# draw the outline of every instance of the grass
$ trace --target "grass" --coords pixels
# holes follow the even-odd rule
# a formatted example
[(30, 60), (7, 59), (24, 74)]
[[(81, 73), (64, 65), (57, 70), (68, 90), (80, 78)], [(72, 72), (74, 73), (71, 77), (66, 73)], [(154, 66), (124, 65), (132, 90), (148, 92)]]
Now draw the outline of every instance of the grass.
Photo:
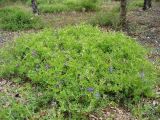
[(0, 22), (0, 29), (14, 31), (22, 30), (33, 29), (39, 29), (43, 27), (43, 24), (40, 18), (36, 16), (34, 16), (31, 12), (27, 10), (22, 7), (5, 7), (0, 9), (0, 17), (1, 15)]
[(50, 1), (43, 3), (45, 2), (39, 1), (39, 8), (41, 12), (46, 13), (56, 13), (60, 12), (75, 11), (94, 11), (98, 10), (98, 5), (99, 5), (97, 0), (80, 0), (82, 1), (76, 0), (66, 0), (68, 1), (63, 0), (61, 1)]
[[(129, 102), (130, 104), (137, 103), (143, 96), (148, 97), (154, 96), (153, 91), (155, 84), (156, 72), (155, 74), (154, 66), (146, 59), (147, 51), (141, 46), (130, 38), (120, 33), (116, 33), (112, 32), (106, 33), (101, 32), (98, 28), (87, 25), (79, 25), (81, 26), (68, 27), (55, 31), (49, 30), (45, 30), (37, 34), (35, 34), (24, 36), (16, 40), (12, 45), (1, 48), (0, 53), (1, 58), (0, 75), (1, 78), (15, 79), (19, 81), (29, 81), (39, 87), (43, 91), (44, 95), (38, 99), (38, 103), (31, 100), (30, 107), (13, 105), (7, 109), (12, 110), (17, 114), (11, 114), (12, 118), (16, 119), (20, 118), (31, 118), (42, 109), (51, 104), (52, 102), (55, 106), (51, 109), (55, 114), (51, 116), (55, 119), (71, 118), (69, 119), (87, 119), (84, 118), (86, 114), (94, 111), (99, 108), (103, 107), (112, 101), (123, 104), (124, 103)], [(0, 116), (7, 117), (6, 113), (2, 112)]]
[[(42, 110), (43, 109), (47, 107), (48, 107), (48, 103), (51, 98), (51, 95), (48, 94), (47, 89), (48, 88), (43, 88), (38, 86), (34, 86), (28, 83), (24, 83), (14, 84), (13, 82), (11, 86), (11, 84), (5, 85), (4, 90), (1, 91), (0, 96), (0, 106), (4, 109), (0, 109), (0, 119), (5, 120), (11, 120), (34, 119), (39, 119), (44, 118), (42, 119), (47, 119), (47, 116), (50, 116), (50, 120), (52, 117), (53, 113), (51, 113), (49, 115), (49, 112), (45, 115), (40, 117)], [(54, 111), (54, 108), (53, 109), (52, 107), (52, 112)], [(50, 111), (51, 111), (51, 110), (47, 110)]]
[(143, 2), (145, 1), (141, 0), (131, 0), (130, 2), (129, 0), (128, 6), (128, 10), (133, 10), (139, 8), (143, 8)]
[(119, 20), (120, 22), (119, 15), (119, 8), (117, 7), (112, 8), (111, 10), (107, 11), (103, 11), (97, 12), (97, 15), (90, 20), (89, 23), (95, 26), (96, 25), (103, 26), (101, 27), (105, 26), (109, 26), (115, 29), (118, 29), (120, 27), (120, 23)]
[[(105, 1), (104, 4), (110, 4), (108, 5), (113, 7), (109, 8), (107, 6), (107, 10), (105, 7), (105, 9), (98, 12), (97, 11), (97, 15), (90, 20), (89, 21), (90, 24), (95, 25), (102, 26), (102, 27), (106, 26), (111, 27), (116, 30), (119, 30), (121, 26), (120, 25), (120, 17), (119, 19), (120, 13), (120, 9), (116, 2), (115, 3), (111, 3), (111, 1), (109, 2)], [(129, 12), (130, 11), (138, 8), (142, 8), (143, 6), (143, 1), (141, 0), (130, 0), (129, 2), (128, 0), (128, 4), (127, 8)], [(114, 4), (116, 5), (113, 5)]]
[(152, 103), (148, 103), (143, 101), (143, 104), (142, 102), (133, 107), (132, 111), (133, 115), (138, 117), (138, 119), (143, 120), (147, 119), (154, 120), (158, 120), (160, 116), (159, 105), (154, 106)]

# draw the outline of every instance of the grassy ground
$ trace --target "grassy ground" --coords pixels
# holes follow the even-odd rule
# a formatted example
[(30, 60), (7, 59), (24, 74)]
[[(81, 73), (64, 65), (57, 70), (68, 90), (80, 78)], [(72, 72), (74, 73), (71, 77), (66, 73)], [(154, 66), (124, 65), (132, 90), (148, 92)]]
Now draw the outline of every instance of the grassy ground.
[[(1, 78), (0, 81), (0, 107), (3, 107), (2, 111), (0, 111), (0, 118), (7, 120), (12, 120), (15, 115), (20, 117), (16, 119), (28, 118), (25, 115), (32, 115), (31, 119), (54, 119), (55, 114), (52, 114), (55, 112), (54, 105), (55, 105), (54, 101), (50, 101), (49, 95), (47, 95), (45, 88), (39, 88), (36, 84), (32, 84), (28, 81), (23, 83), (17, 79), (11, 82), (10, 80), (5, 80)], [(160, 64), (160, 60), (159, 55), (160, 54), (159, 47), (160, 42), (159, 38), (159, 32), (160, 28), (158, 12), (159, 12), (159, 6), (150, 10), (146, 12), (141, 11), (142, 2), (135, 2), (129, 6), (131, 11), (128, 15), (129, 22), (131, 27), (130, 36), (134, 37), (140, 41), (144, 45), (152, 49), (153, 49), (150, 55), (150, 59), (154, 62), (157, 67), (157, 71), (159, 71)], [(154, 120), (158, 119), (159, 112), (160, 106), (158, 106), (160, 101), (159, 96), (159, 88), (157, 84), (156, 92), (158, 97), (150, 99), (144, 99), (134, 106), (130, 106), (132, 109), (126, 109), (125, 105), (121, 107), (117, 104), (115, 102), (111, 103), (107, 107), (102, 110), (96, 110), (99, 112), (95, 113), (92, 113), (88, 115), (90, 119), (104, 118), (104, 120), (110, 117), (120, 120), (136, 119), (140, 120), (145, 119), (149, 119)], [(92, 11), (88, 12), (76, 12), (74, 11), (66, 13), (64, 12), (57, 14), (58, 13), (42, 14), (40, 16), (45, 23), (46, 27), (50, 27), (56, 29), (68, 25), (73, 25), (78, 24), (82, 22), (89, 22), (93, 19), (97, 19), (96, 17), (103, 12), (110, 10), (116, 6), (117, 6), (117, 2), (107, 2), (107, 4), (103, 4), (99, 12)], [(18, 37), (23, 33), (32, 33), (38, 31), (33, 30), (13, 32), (6, 31), (0, 30), (0, 40), (1, 44), (0, 45), (4, 45), (4, 42), (7, 41), (13, 40), (13, 37)], [(102, 26), (102, 30), (110, 30), (110, 27), (106, 27)], [(30, 111), (27, 109), (34, 110), (36, 111)], [(136, 10), (132, 10), (136, 7)], [(147, 21), (144, 23), (145, 19)], [(151, 30), (152, 32), (148, 32)], [(16, 113), (20, 113), (19, 115)], [(101, 113), (100, 115), (97, 113)], [(148, 24), (153, 23), (155, 24)], [(109, 17), (106, 18), (105, 20)]]

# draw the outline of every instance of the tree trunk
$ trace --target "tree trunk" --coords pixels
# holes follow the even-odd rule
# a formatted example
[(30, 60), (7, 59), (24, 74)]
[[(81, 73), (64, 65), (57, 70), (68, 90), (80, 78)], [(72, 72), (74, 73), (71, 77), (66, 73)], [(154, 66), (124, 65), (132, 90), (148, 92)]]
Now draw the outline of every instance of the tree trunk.
[(152, 1), (150, 0), (144, 0), (143, 10), (146, 10), (152, 7)]
[(121, 0), (120, 7), (121, 5), (120, 10), (121, 8), (120, 15), (120, 21), (122, 28), (122, 30), (125, 30), (127, 26), (126, 20), (127, 6), (127, 0)]
[(36, 0), (31, 0), (33, 13), (35, 14), (39, 14), (38, 11), (37, 3)]

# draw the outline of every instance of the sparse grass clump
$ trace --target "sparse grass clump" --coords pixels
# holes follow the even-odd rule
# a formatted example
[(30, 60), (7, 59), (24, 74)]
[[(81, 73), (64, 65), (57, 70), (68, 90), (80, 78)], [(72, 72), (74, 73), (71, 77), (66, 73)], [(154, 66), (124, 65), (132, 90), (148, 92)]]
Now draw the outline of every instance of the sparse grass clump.
[(144, 1), (142, 0), (131, 0), (130, 2), (129, 0), (128, 6), (128, 10), (133, 10), (138, 8), (142, 8), (143, 6)]
[(108, 11), (101, 11), (97, 13), (97, 15), (90, 20), (89, 23), (93, 25), (105, 26), (109, 26), (115, 29), (118, 29), (120, 26), (119, 11), (119, 7), (114, 7), (112, 10)]
[(98, 9), (98, 0), (63, 0), (61, 1), (49, 1), (47, 2), (39, 1), (39, 8), (41, 12), (46, 13), (56, 13), (61, 12), (76, 11), (94, 11)]
[(0, 11), (0, 17), (1, 15), (0, 22), (0, 29), (15, 31), (20, 30), (24, 30), (33, 28), (36, 29), (42, 28), (42, 22), (39, 17), (34, 16), (32, 13), (26, 10), (23, 9), (25, 8), (19, 7), (4, 7), (6, 8), (1, 8)]
[[(103, 106), (108, 100), (112, 100), (123, 103), (128, 100), (135, 103), (140, 100), (142, 96), (148, 97), (153, 95), (152, 90), (154, 86), (155, 78), (155, 73), (154, 68), (150, 62), (146, 58), (147, 51), (132, 39), (120, 33), (111, 32), (105, 33), (102, 32), (97, 28), (87, 25), (79, 25), (81, 26), (69, 27), (56, 31), (46, 30), (37, 34), (24, 36), (18, 39), (11, 45), (0, 49), (0, 56), (2, 57), (0, 60), (0, 78), (14, 78), (18, 77), (25, 81), (25, 80), (29, 80), (33, 83), (46, 88), (50, 91), (51, 99), (52, 103), (54, 103), (57, 116), (61, 114), (64, 118), (68, 117), (74, 119), (79, 119), (87, 113), (93, 111), (98, 108)], [(49, 100), (42, 101), (42, 105), (48, 101)]]

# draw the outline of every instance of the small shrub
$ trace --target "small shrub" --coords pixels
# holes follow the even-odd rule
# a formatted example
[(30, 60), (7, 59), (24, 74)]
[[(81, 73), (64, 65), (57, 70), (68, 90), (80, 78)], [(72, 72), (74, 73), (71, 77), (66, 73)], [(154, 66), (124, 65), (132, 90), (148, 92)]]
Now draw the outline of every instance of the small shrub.
[(49, 1), (46, 3), (41, 2), (43, 1), (39, 1), (39, 8), (41, 12), (48, 13), (52, 13), (50, 12), (54, 13), (61, 12), (65, 11), (63, 12), (72, 11), (82, 11), (84, 9), (87, 11), (94, 11), (98, 9), (98, 5), (99, 5), (97, 0), (80, 0), (82, 1), (74, 0), (69, 0), (65, 1), (61, 0), (63, 1)]
[(0, 0), (0, 3), (3, 4), (5, 3), (5, 0)]
[(79, 25), (81, 26), (69, 27), (56, 31), (46, 30), (37, 34), (24, 36), (18, 39), (11, 45), (0, 49), (0, 56), (2, 57), (0, 60), (0, 77), (11, 78), (19, 77), (24, 80), (31, 80), (33, 83), (37, 83), (41, 86), (45, 86), (52, 91), (52, 95), (57, 106), (56, 108), (61, 114), (65, 114), (69, 117), (77, 116), (78, 118), (85, 113), (92, 111), (102, 106), (110, 99), (122, 102), (129, 99), (135, 102), (139, 100), (143, 96), (150, 96), (152, 95), (155, 79), (155, 73), (154, 68), (150, 62), (146, 58), (146, 50), (132, 39), (120, 33), (108, 32), (110, 33), (103, 33), (97, 28), (87, 25)]
[(137, 119), (143, 120), (147, 119), (152, 120), (158, 120), (156, 119), (160, 118), (160, 111), (158, 114), (158, 105), (156, 105), (156, 106), (151, 103), (147, 103), (143, 101), (144, 102), (133, 107), (132, 112), (133, 115), (137, 117)]
[[(35, 115), (40, 113), (42, 109), (42, 108), (46, 108), (48, 105), (49, 100), (51, 100), (52, 94), (45, 87), (45, 89), (39, 86), (36, 87), (35, 85), (33, 88), (32, 84), (28, 83), (25, 83), (21, 84), (21, 87), (17, 87), (18, 83), (17, 84), (13, 83), (15, 85), (13, 86), (5, 86), (5, 90), (7, 90), (7, 93), (11, 93), (13, 95), (11, 96), (5, 93), (4, 91), (0, 92), (0, 107), (3, 109), (0, 109), (0, 120), (19, 120), (30, 119), (34, 119), (34, 120), (38, 118), (34, 118)], [(40, 115), (39, 118), (40, 120), (47, 120), (45, 119), (41, 119)], [(17, 94), (18, 92), (18, 96), (12, 97)], [(50, 117), (54, 116), (53, 115), (53, 112), (52, 114), (50, 113), (51, 114)], [(55, 112), (54, 114), (56, 114)], [(42, 94), (39, 94), (40, 93)]]
[(87, 11), (94, 11), (98, 9), (98, 5), (97, 7), (98, 1), (96, 0), (81, 0), (81, 2), (79, 3), (81, 7), (81, 11), (84, 7), (86, 10)]
[(41, 4), (43, 5), (40, 4), (39, 6), (39, 10), (44, 13), (57, 13), (65, 11), (69, 11), (69, 9), (66, 5), (62, 4), (43, 4), (45, 5)]
[(130, 2), (129, 0), (128, 8), (129, 10), (133, 10), (138, 8), (142, 8), (143, 6), (143, 2), (145, 1), (139, 0), (131, 0)]
[(95, 25), (106, 26), (110, 26), (116, 29), (120, 28), (119, 27), (119, 23), (120, 21), (119, 16), (119, 12), (117, 7), (115, 8), (110, 11), (102, 11), (98, 12), (96, 16), (92, 18), (89, 22), (90, 24)]
[(42, 28), (42, 23), (39, 17), (36, 17), (32, 15), (33, 14), (27, 11), (28, 10), (23, 10), (23, 8), (17, 7), (8, 7), (0, 9), (0, 17), (1, 15), (0, 22), (0, 28), (6, 30), (10, 30), (14, 31), (19, 30), (30, 29), (32, 28), (37, 29)]

